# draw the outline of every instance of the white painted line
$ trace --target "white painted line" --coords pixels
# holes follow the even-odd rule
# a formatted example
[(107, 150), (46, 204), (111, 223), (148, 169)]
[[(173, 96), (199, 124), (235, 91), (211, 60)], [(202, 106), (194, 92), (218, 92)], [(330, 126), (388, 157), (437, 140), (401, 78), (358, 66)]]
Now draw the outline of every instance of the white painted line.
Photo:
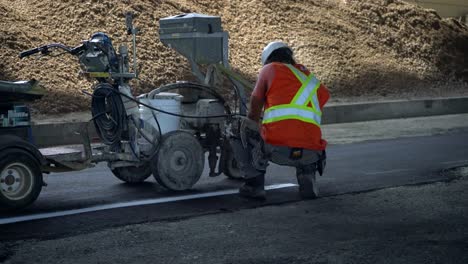
[(451, 164), (457, 164), (459, 163), (464, 164), (468, 164), (468, 160), (458, 160), (454, 161), (451, 161), (441, 162), (441, 164), (448, 164), (446, 165)]
[(396, 169), (392, 170), (383, 171), (371, 172), (364, 172), (364, 174), (369, 175), (371, 175), (385, 174), (401, 172), (414, 171), (411, 169)]
[[(157, 204), (196, 199), (227, 195), (234, 194), (238, 193), (238, 189), (230, 189), (221, 191), (211, 192), (196, 194), (179, 196), (167, 197), (125, 202), (116, 203), (104, 205), (99, 205), (85, 208), (54, 212), (21, 216), (16, 217), (2, 218), (0, 220), (0, 225), (43, 219), (56, 217), (73, 215), (104, 210), (119, 208), (138, 206), (144, 205)], [(264, 187), (267, 190), (272, 190), (292, 187), (297, 186), (297, 184), (287, 183), (282, 184), (277, 184)]]

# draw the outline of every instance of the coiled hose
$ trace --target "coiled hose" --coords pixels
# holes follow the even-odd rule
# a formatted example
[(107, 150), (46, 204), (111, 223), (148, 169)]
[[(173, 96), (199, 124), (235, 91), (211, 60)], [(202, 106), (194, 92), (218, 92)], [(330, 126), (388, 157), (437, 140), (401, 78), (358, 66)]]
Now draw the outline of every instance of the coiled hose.
[(94, 88), (91, 105), (91, 109), (96, 130), (103, 143), (110, 146), (114, 150), (119, 148), (126, 117), (125, 108), (120, 95), (116, 89), (110, 83), (99, 83)]
[[(94, 87), (94, 91), (92, 95), (92, 113), (94, 122), (98, 135), (106, 145), (112, 146), (111, 150), (116, 150), (119, 148), (122, 134), (126, 119), (125, 107), (122, 101), (122, 96), (137, 103), (155, 111), (184, 118), (227, 118), (229, 121), (234, 115), (224, 99), (220, 94), (210, 87), (194, 83), (183, 83), (171, 84), (164, 86), (152, 91), (147, 97), (153, 98), (156, 94), (176, 89), (193, 89), (203, 91), (209, 93), (221, 102), (225, 109), (226, 114), (207, 116), (199, 116), (183, 115), (169, 112), (159, 109), (147, 104), (143, 103), (132, 97), (122, 93), (108, 83), (99, 83)], [(153, 112), (153, 116), (158, 126), (158, 130), (161, 131), (161, 127)], [(159, 136), (162, 137), (161, 133)]]

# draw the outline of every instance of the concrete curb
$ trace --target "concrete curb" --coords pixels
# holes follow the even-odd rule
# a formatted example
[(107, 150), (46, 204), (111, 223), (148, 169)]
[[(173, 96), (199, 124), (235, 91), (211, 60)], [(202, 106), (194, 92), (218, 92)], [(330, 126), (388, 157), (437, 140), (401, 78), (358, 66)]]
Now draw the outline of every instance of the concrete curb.
[(425, 99), (423, 100), (403, 100), (353, 104), (339, 105), (325, 107), (324, 111), (323, 124), (342, 123), (389, 119), (417, 117), (468, 113), (468, 97), (457, 97), (455, 98)]
[[(349, 104), (326, 106), (324, 112), (322, 124), (344, 123), (377, 120), (442, 115), (468, 113), (468, 97), (459, 97), (457, 98), (449, 98), (418, 100), (406, 100)], [(36, 143), (39, 147), (43, 147), (56, 145), (77, 144), (81, 144), (81, 136), (78, 134), (85, 122), (79, 122), (75, 123), (67, 123), (45, 124), (36, 125), (32, 128)], [(91, 137), (97, 137), (93, 124), (89, 124), (88, 131)]]

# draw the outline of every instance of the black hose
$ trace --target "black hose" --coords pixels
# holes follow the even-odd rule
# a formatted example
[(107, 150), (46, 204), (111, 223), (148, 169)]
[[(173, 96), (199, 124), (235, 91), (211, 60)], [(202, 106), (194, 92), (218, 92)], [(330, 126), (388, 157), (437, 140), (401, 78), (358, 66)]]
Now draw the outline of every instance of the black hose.
[[(98, 135), (106, 145), (110, 145), (112, 150), (119, 150), (123, 130), (126, 120), (126, 113), (124, 105), (122, 101), (122, 96), (148, 108), (155, 111), (174, 116), (185, 118), (226, 118), (230, 119), (236, 114), (232, 114), (231, 109), (222, 96), (210, 87), (192, 83), (171, 84), (158, 88), (151, 93), (151, 97), (158, 93), (178, 89), (192, 89), (204, 91), (212, 95), (222, 103), (225, 109), (226, 114), (221, 115), (203, 116), (194, 116), (184, 115), (168, 112), (151, 106), (121, 92), (108, 83), (99, 83), (94, 87), (94, 91), (92, 95), (92, 111), (93, 119)], [(162, 138), (161, 129), (159, 122), (153, 112), (152, 113), (158, 127), (159, 133), (159, 141)]]
[[(242, 105), (247, 111), (248, 107), (245, 101), (243, 99), (245, 98), (241, 98), (239, 92), (239, 90), (234, 82), (231, 78), (228, 78), (233, 86), (237, 88), (234, 89), (235, 92), (236, 100), (235, 106), (236, 104), (236, 111), (237, 109), (237, 104), (238, 106), (237, 99), (241, 102)], [(242, 106), (239, 103), (239, 107), (240, 107)], [(240, 108), (239, 109), (240, 112)]]
[(126, 115), (125, 108), (119, 93), (110, 83), (99, 83), (94, 88), (94, 90), (91, 105), (92, 114), (97, 133), (102, 140), (106, 145), (110, 145), (114, 149), (119, 149), (123, 128), (124, 128)]
[[(153, 145), (153, 149), (152, 153), (156, 153), (156, 152), (158, 149), (159, 145), (149, 139), (144, 133), (136, 122), (133, 117), (130, 117), (130, 119), (133, 123), (135, 127), (136, 127), (139, 134), (149, 143)], [(130, 144), (129, 144), (134, 155), (137, 159), (141, 161), (141, 159), (137, 156), (135, 151), (133, 147), (131, 141)], [(160, 137), (158, 140), (158, 144), (160, 141)], [(145, 160), (151, 160), (149, 159), (151, 158), (147, 159)], [(158, 126), (159, 128), (159, 123)], [(161, 133), (160, 131), (159, 133)]]
[(158, 143), (162, 141), (162, 132), (160, 124), (154, 112), (152, 110), (151, 113), (155, 121), (155, 122), (157, 125), (159, 134)]
[[(213, 95), (216, 99), (220, 100), (224, 107), (227, 114), (220, 115), (204, 116), (194, 116), (178, 114), (162, 110), (154, 107), (148, 104), (142, 102), (126, 94), (122, 93), (116, 89), (115, 89), (109, 84), (107, 85), (111, 87), (100, 87), (101, 89), (105, 89), (109, 91), (109, 93), (113, 93), (117, 95), (120, 95), (126, 98), (155, 111), (163, 113), (169, 115), (176, 116), (184, 118), (192, 118), (196, 119), (199, 118), (203, 119), (208, 118), (231, 118), (236, 115), (232, 113), (230, 107), (228, 106), (223, 97), (211, 88), (206, 86), (190, 83), (191, 86), (182, 87), (177, 84), (170, 85), (162, 87), (156, 89), (154, 94), (171, 90), (178, 89), (192, 89), (204, 91), (209, 93)], [(94, 99), (94, 93), (93, 96)]]

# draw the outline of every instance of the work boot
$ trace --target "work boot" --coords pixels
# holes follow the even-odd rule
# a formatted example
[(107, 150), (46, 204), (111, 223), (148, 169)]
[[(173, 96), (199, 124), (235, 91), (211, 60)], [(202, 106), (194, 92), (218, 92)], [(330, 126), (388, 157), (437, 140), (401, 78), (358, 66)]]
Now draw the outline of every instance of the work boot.
[(246, 179), (245, 183), (239, 188), (239, 195), (246, 198), (262, 200), (266, 199), (266, 192), (264, 188), (264, 172), (263, 174), (256, 177)]
[(312, 199), (317, 198), (319, 194), (318, 187), (316, 183), (316, 177), (315, 173), (316, 169), (314, 164), (314, 166), (309, 166), (300, 168), (300, 167), (296, 168), (297, 181), (298, 181), (299, 186), (299, 190), (300, 196), (304, 199)]

